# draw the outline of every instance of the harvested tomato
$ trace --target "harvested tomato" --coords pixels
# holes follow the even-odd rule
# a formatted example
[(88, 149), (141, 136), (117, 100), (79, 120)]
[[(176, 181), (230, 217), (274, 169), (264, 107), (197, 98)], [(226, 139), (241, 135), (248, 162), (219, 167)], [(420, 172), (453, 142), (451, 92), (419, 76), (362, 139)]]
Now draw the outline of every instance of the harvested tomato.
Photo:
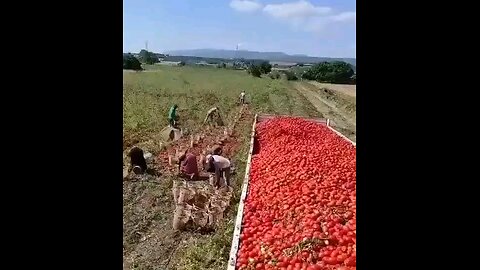
[(356, 265), (355, 249), (356, 235), (356, 148), (351, 144), (325, 126), (297, 118), (281, 117), (258, 123), (256, 130), (259, 151), (252, 157), (248, 192), (245, 202), (236, 268), (255, 269), (347, 269)]
[(347, 258), (345, 261), (345, 265), (348, 266), (356, 266), (356, 257), (352, 257), (354, 256)]

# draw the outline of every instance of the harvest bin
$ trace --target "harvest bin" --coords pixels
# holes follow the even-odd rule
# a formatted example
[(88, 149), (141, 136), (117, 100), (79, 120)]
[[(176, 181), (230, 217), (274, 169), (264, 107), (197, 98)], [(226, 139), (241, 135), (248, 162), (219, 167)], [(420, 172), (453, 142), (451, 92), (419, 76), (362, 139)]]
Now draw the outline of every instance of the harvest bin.
[[(242, 227), (244, 204), (248, 191), (249, 176), (252, 156), (255, 150), (254, 147), (256, 127), (257, 123), (259, 123), (273, 118), (280, 117), (293, 117), (289, 115), (282, 115), (256, 114), (254, 120), (251, 133), (250, 145), (247, 162), (245, 176), (242, 187), (242, 191), (236, 218), (235, 225), (229, 260), (228, 265), (228, 270), (235, 270), (235, 266), (236, 262), (238, 249), (240, 245), (240, 236)], [(312, 118), (308, 118), (300, 117), (305, 120), (317, 123), (321, 125), (325, 125), (331, 130), (345, 140), (356, 146), (356, 143), (352, 141), (342, 134), (330, 126), (330, 119)]]

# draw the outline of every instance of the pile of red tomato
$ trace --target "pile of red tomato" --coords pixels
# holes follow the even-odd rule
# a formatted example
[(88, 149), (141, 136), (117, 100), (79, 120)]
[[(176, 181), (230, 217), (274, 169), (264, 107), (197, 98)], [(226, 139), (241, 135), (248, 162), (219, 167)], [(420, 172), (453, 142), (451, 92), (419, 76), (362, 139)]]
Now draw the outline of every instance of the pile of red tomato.
[(356, 269), (356, 148), (324, 125), (314, 123), (297, 118), (281, 117), (262, 122), (257, 125), (258, 153), (252, 157), (248, 194), (245, 203), (239, 250), (237, 254), (236, 269), (244, 270), (255, 269), (302, 269), (306, 270), (321, 269)]

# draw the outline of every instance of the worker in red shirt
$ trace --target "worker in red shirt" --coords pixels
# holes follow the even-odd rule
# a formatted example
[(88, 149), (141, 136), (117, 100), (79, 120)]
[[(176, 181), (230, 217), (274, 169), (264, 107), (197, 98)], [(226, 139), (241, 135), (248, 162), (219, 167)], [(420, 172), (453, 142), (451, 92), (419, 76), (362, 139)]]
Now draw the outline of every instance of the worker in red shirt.
[(189, 153), (187, 149), (179, 158), (179, 170), (180, 174), (190, 180), (197, 180), (199, 176), (199, 172), (198, 169), (196, 156), (192, 153)]

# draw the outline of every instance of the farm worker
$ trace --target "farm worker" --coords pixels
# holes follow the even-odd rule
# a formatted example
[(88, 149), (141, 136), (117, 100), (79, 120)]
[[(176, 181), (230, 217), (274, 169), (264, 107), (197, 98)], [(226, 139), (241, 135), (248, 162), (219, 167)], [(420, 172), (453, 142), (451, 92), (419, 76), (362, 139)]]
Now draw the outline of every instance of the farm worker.
[(241, 104), (245, 104), (245, 91), (242, 91), (240, 95), (240, 102)]
[(206, 158), (206, 166), (207, 172), (215, 173), (215, 182), (214, 186), (219, 187), (220, 185), (220, 179), (222, 176), (225, 180), (227, 186), (230, 186), (230, 168), (231, 164), (229, 160), (226, 158), (222, 156), (218, 155), (207, 155)]
[(220, 145), (214, 145), (211, 150), (211, 154), (216, 155), (221, 155), (222, 153), (222, 149)]
[(168, 118), (170, 127), (174, 127), (175, 126), (175, 122), (177, 118), (176, 111), (178, 107), (175, 103), (170, 109), (168, 114)]
[(181, 174), (185, 175), (188, 179), (193, 180), (194, 180), (198, 179), (199, 173), (198, 169), (196, 156), (192, 153), (189, 153), (187, 149), (179, 158), (179, 170)]
[(222, 155), (222, 147), (219, 145), (214, 145), (214, 146), (206, 151), (202, 151), (204, 152), (200, 155), (200, 161), (202, 165), (202, 170), (206, 170), (207, 165), (206, 158), (207, 155)]
[(209, 121), (213, 122), (215, 116), (217, 119), (217, 124), (221, 126), (224, 124), (219, 112), (219, 110), (217, 107), (213, 107), (208, 111), (205, 119), (204, 120), (204, 124), (206, 124), (208, 120)]
[(130, 151), (129, 150), (128, 157), (130, 157), (130, 166), (129, 171), (134, 170), (132, 171), (136, 174), (142, 174), (147, 171), (147, 166), (143, 150), (138, 147), (134, 146)]

